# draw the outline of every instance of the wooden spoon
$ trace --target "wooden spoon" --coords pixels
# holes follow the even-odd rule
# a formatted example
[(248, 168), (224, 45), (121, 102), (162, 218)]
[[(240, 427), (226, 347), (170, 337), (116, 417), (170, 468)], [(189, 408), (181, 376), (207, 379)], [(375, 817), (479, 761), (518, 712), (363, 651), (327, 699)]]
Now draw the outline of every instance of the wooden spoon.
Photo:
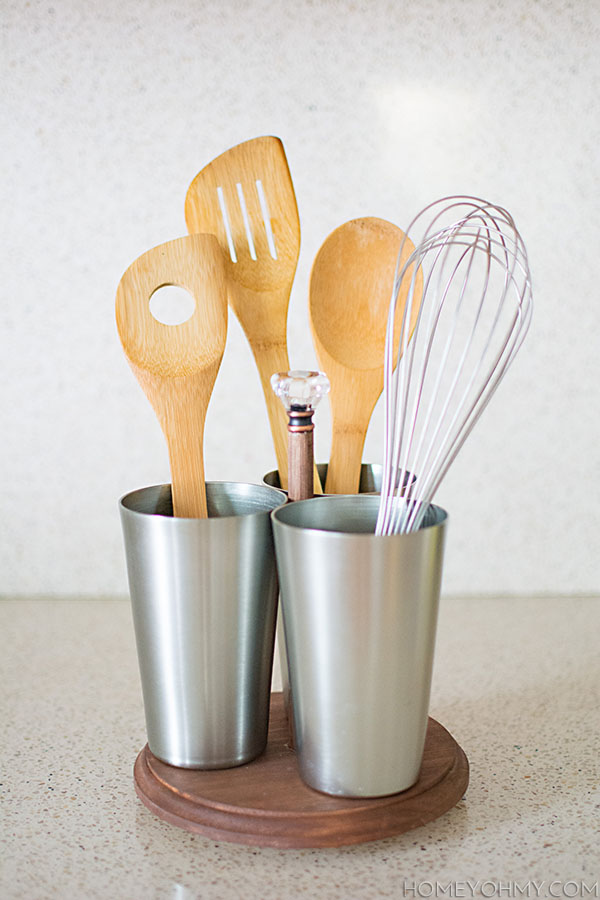
[[(209, 232), (217, 236), (227, 258), (229, 302), (247, 337), (260, 375), (273, 439), (281, 486), (287, 489), (287, 419), (284, 410), (272, 391), (270, 381), (272, 374), (290, 369), (286, 336), (289, 299), (297, 264), (300, 245), (300, 227), (295, 194), (282, 142), (274, 136), (262, 136), (235, 146), (222, 154), (200, 171), (189, 187), (185, 202), (185, 217), (189, 233)], [(322, 492), (317, 474), (315, 491)]]
[[(385, 335), (398, 254), (404, 234), (398, 227), (382, 219), (369, 217), (349, 221), (332, 232), (322, 245), (315, 259), (311, 272), (309, 308), (311, 329), (320, 367), (329, 376), (332, 419), (332, 445), (325, 488), (325, 493), (358, 493), (363, 447), (371, 415), (383, 388)], [(395, 350), (397, 354), (400, 329), (410, 278), (403, 281), (396, 312), (397, 336)], [(414, 329), (422, 287), (422, 277), (419, 271), (415, 291), (415, 302), (410, 327)], [(404, 244), (403, 261), (415, 248), (408, 238)]]
[[(216, 238), (209, 234), (196, 234), (165, 243), (143, 254), (125, 272), (118, 287), (116, 302), (117, 328), (127, 359), (156, 413), (168, 444), (172, 481), (173, 513), (179, 517), (202, 518), (207, 516), (203, 456), (203, 437), (206, 412), (225, 346), (227, 326), (227, 283), (223, 254)], [(179, 325), (165, 325), (153, 318), (149, 306), (150, 298), (157, 288), (175, 284), (188, 291), (195, 300), (195, 309), (190, 319)]]

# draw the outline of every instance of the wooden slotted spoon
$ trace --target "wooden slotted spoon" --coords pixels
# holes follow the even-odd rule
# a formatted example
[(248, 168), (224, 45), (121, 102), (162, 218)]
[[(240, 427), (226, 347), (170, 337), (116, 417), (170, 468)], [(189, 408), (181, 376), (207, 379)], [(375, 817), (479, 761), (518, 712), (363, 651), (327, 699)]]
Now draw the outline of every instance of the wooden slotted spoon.
[[(289, 299), (300, 250), (300, 227), (295, 194), (282, 142), (274, 136), (262, 136), (240, 144), (223, 153), (200, 171), (189, 187), (185, 202), (185, 217), (189, 233), (209, 232), (217, 236), (227, 260), (229, 302), (247, 337), (259, 372), (271, 428), (281, 485), (287, 488), (287, 421), (285, 412), (269, 385), (273, 373), (290, 370), (287, 346), (287, 318)], [(315, 491), (321, 490), (317, 475)]]
[[(179, 517), (202, 518), (207, 516), (203, 455), (203, 437), (206, 412), (226, 343), (227, 321), (227, 282), (223, 253), (216, 238), (210, 234), (196, 234), (165, 243), (143, 254), (125, 272), (118, 287), (116, 302), (117, 329), (128, 361), (154, 409), (168, 443), (172, 482), (173, 514)], [(149, 301), (155, 291), (166, 285), (176, 285), (188, 291), (195, 300), (195, 310), (188, 320), (178, 325), (165, 325), (155, 319), (150, 311)]]
[[(329, 376), (332, 419), (332, 444), (325, 488), (326, 493), (358, 493), (364, 443), (372, 412), (383, 389), (385, 336), (397, 258), (404, 235), (400, 228), (382, 219), (369, 217), (349, 221), (332, 232), (322, 245), (314, 261), (311, 273), (309, 307), (311, 329), (320, 367)], [(401, 323), (410, 279), (403, 282), (396, 311), (396, 322)], [(422, 276), (417, 272), (414, 311), (410, 326), (412, 331), (418, 314), (419, 298), (422, 291)], [(415, 248), (408, 237), (404, 243), (403, 262)], [(400, 327), (395, 348), (397, 354)]]

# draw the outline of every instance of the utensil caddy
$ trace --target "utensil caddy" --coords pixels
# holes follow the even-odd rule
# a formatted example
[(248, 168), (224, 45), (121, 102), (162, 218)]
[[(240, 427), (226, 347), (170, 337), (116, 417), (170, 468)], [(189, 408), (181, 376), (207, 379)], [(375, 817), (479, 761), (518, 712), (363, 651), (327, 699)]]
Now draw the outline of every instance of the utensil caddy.
[(457, 804), (465, 793), (469, 778), (468, 760), (460, 746), (442, 725), (430, 717), (419, 779), (411, 788), (399, 794), (375, 799), (349, 799), (322, 794), (304, 785), (299, 776), (294, 752), (289, 746), (289, 734), (282, 693), (272, 693), (271, 698), (269, 737), (265, 752), (253, 762), (227, 770), (200, 770), (180, 769), (164, 764), (153, 756), (146, 745), (138, 755), (134, 768), (134, 782), (137, 795), (147, 808), (161, 819), (190, 832), (194, 832), (217, 841), (227, 841), (254, 846), (281, 848), (323, 848), (357, 844), (398, 835), (434, 820)]
[[(465, 795), (470, 771), (465, 753), (442, 725), (427, 716), (434, 634), (427, 638), (429, 670), (419, 688), (423, 736), (409, 739), (418, 748), (417, 772), (393, 791), (377, 790), (377, 796), (348, 796), (354, 791), (329, 789), (332, 772), (325, 773), (323, 789), (311, 788), (305, 772), (307, 763), (323, 769), (323, 763), (309, 746), (313, 738), (310, 716), (296, 716), (294, 750), (290, 740), (290, 725), (282, 693), (271, 693), (268, 734), (264, 751), (249, 761), (226, 763), (232, 767), (187, 768), (188, 763), (169, 764), (154, 754), (147, 743), (138, 755), (134, 768), (134, 787), (140, 800), (158, 817), (181, 828), (217, 840), (280, 848), (314, 848), (349, 845), (390, 837), (430, 822), (452, 808)], [(369, 695), (369, 708), (393, 713), (369, 724), (377, 771), (379, 743), (388, 743), (391, 769), (399, 746), (405, 756), (404, 737), (393, 717), (398, 718), (389, 686), (384, 683)], [(292, 511), (301, 524), (303, 506), (311, 514), (330, 507), (333, 498), (318, 498), (278, 507), (280, 511)], [(334, 708), (327, 739), (344, 758), (344, 744), (333, 731), (343, 721), (345, 734), (353, 719), (338, 717)], [(359, 758), (360, 729), (355, 726), (346, 747)], [(351, 540), (390, 541), (394, 538), (376, 539), (373, 533), (340, 535)], [(360, 505), (376, 510), (379, 498), (372, 496), (361, 499)], [(326, 687), (327, 694), (343, 690), (343, 682), (332, 680)], [(332, 503), (351, 506), (357, 498), (339, 497)], [(306, 702), (305, 691), (299, 678), (296, 684), (300, 701)], [(435, 633), (438, 599), (434, 597), (435, 608), (430, 615)], [(413, 571), (406, 577), (413, 591), (418, 578)], [(271, 515), (277, 532), (289, 527), (276, 521), (277, 512)], [(130, 572), (130, 583), (140, 576), (135, 562)], [(287, 547), (286, 565), (293, 569), (293, 560)], [(417, 553), (419, 572), (428, 568)], [(414, 713), (408, 712), (408, 725), (414, 727)], [(273, 488), (255, 486), (259, 490), (276, 493)], [(290, 591), (280, 576), (280, 589)], [(301, 589), (312, 590), (310, 578)], [(354, 768), (343, 776), (352, 781)], [(432, 631), (430, 623), (416, 629)], [(293, 649), (297, 661), (302, 645)], [(431, 550), (426, 548), (423, 559), (431, 557)], [(127, 547), (128, 560), (131, 564), (131, 547)], [(400, 697), (398, 704), (411, 707)], [(370, 597), (377, 610), (377, 597)]]

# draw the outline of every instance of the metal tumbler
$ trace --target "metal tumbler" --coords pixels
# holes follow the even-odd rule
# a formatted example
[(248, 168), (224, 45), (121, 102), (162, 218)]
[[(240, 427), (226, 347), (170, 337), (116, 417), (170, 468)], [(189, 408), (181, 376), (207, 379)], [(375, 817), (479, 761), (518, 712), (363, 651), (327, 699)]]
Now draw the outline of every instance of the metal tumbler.
[(294, 721), (295, 742), (301, 777), (309, 786), (329, 794), (356, 797), (384, 796), (406, 790), (418, 780), (426, 733), (447, 514), (441, 507), (429, 506), (422, 529), (407, 535), (378, 536), (374, 534), (379, 502), (377, 496), (359, 495), (317, 498), (284, 506), (272, 513)]
[(255, 758), (266, 748), (278, 588), (270, 512), (286, 500), (281, 491), (260, 485), (209, 481), (206, 486), (209, 519), (173, 518), (170, 484), (136, 490), (121, 499), (120, 506), (149, 748), (155, 756), (174, 766), (205, 769), (234, 767)]

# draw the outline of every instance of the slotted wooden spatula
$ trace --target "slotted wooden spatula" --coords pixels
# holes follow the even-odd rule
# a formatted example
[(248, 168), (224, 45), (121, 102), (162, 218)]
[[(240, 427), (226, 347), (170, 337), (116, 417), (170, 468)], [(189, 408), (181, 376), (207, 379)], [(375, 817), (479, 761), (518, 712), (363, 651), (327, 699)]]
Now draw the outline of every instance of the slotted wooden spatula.
[[(240, 144), (226, 151), (201, 170), (189, 187), (185, 202), (185, 217), (189, 233), (209, 232), (217, 236), (227, 260), (229, 302), (247, 337), (258, 369), (264, 394), (282, 488), (287, 488), (287, 421), (284, 410), (270, 388), (270, 379), (273, 373), (290, 370), (287, 346), (287, 319), (289, 300), (300, 249), (300, 227), (295, 194), (282, 142), (274, 136), (262, 136)], [(316, 492), (322, 491), (317, 477)]]
[[(173, 513), (179, 517), (202, 518), (207, 516), (203, 455), (203, 437), (206, 412), (226, 343), (227, 321), (227, 288), (225, 261), (217, 239), (211, 234), (194, 234), (160, 245), (140, 256), (125, 272), (118, 287), (116, 302), (117, 329), (128, 361), (154, 409), (168, 443), (172, 482)], [(195, 301), (195, 310), (188, 320), (178, 325), (165, 325), (155, 319), (150, 311), (149, 302), (155, 290), (168, 285), (176, 285), (188, 291)]]

